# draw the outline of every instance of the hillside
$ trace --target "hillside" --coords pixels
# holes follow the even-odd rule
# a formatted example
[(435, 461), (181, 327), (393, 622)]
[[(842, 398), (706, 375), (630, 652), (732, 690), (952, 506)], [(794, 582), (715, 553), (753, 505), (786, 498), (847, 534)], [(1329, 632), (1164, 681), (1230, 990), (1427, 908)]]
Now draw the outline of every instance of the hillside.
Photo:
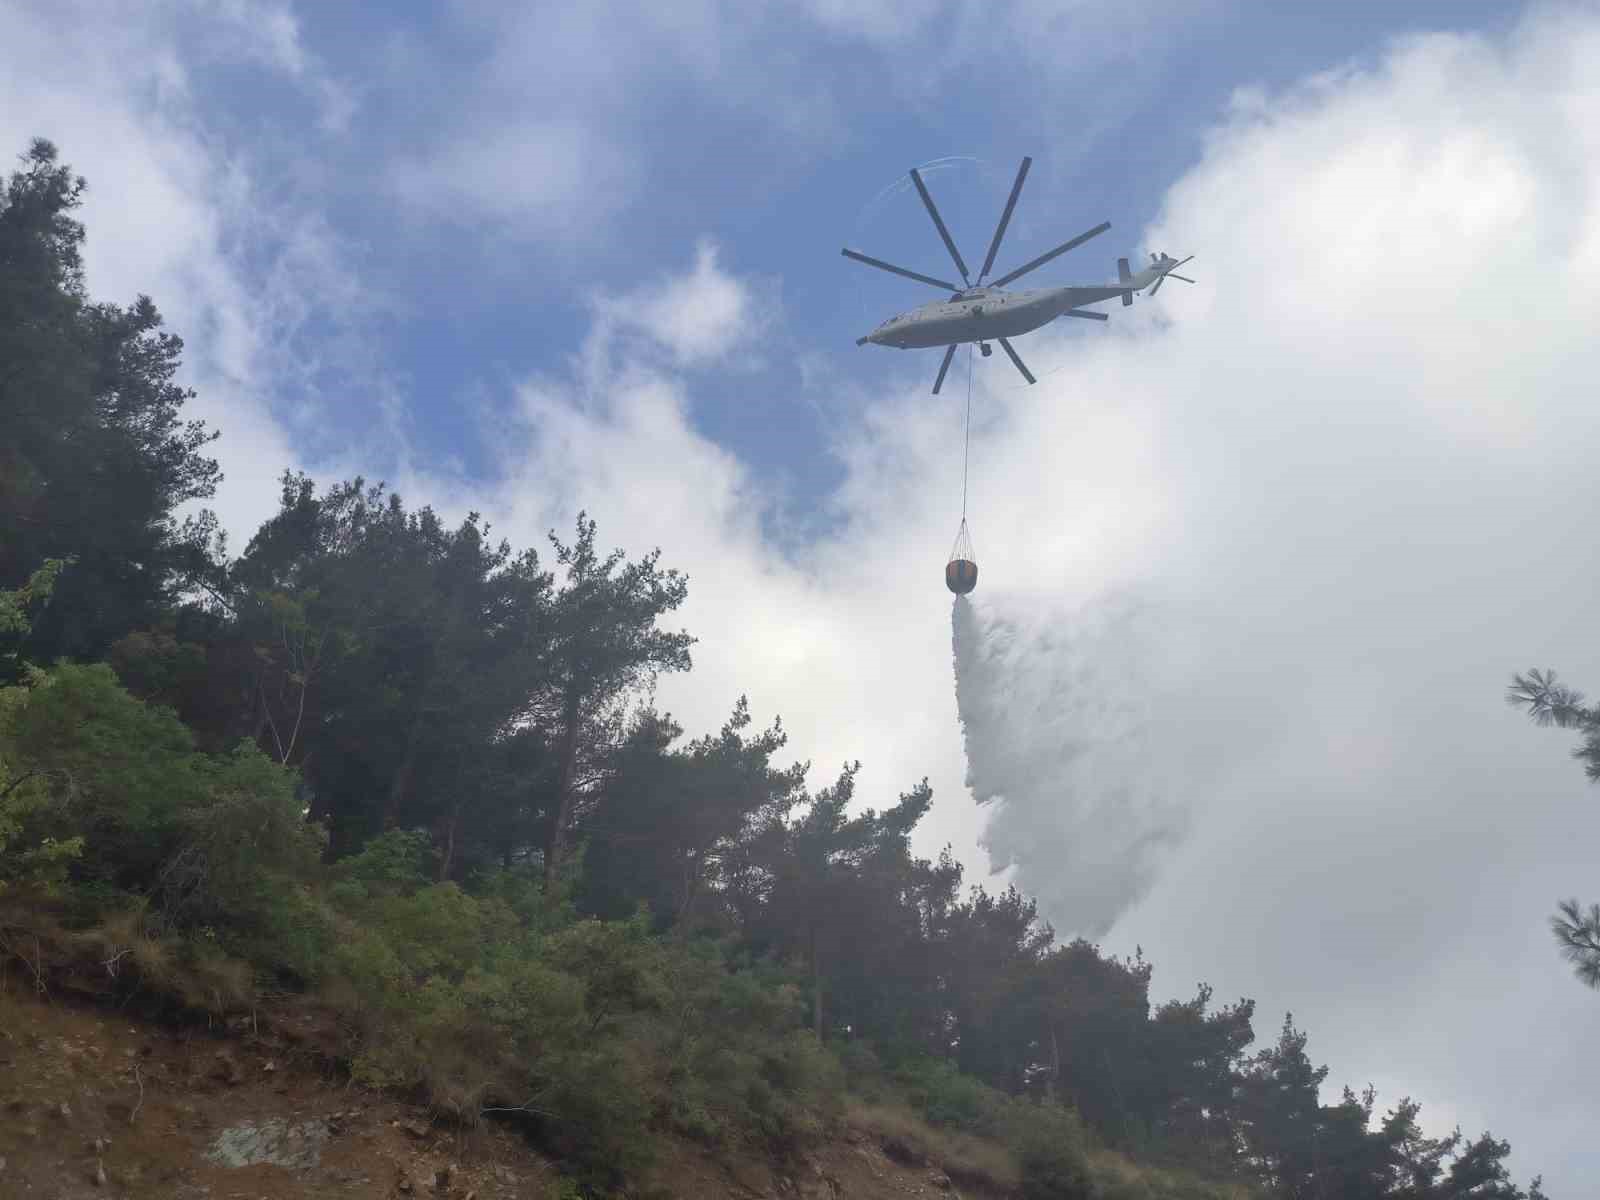
[[(571, 1180), (508, 1124), (491, 1122), (469, 1129), (436, 1121), (427, 1108), (352, 1084), (324, 1055), (337, 1036), (328, 1012), (293, 1005), (213, 1026), (163, 1024), (29, 994), (13, 976), (0, 1000), (0, 1108), (0, 1195), (68, 1200), (107, 1197), (247, 1197), (271, 1200), (413, 1196), (468, 1200), (552, 1199), (573, 1194)], [(878, 1200), (916, 1196), (1002, 1200), (1015, 1187), (978, 1177), (985, 1170), (1009, 1170), (1002, 1156), (977, 1164), (906, 1115), (861, 1109), (843, 1120), (814, 1151), (785, 1164), (757, 1154), (714, 1155), (685, 1141), (671, 1143), (638, 1189), (641, 1195), (721, 1200), (789, 1196), (819, 1200)], [(1107, 1177), (1147, 1183), (1147, 1195), (1190, 1196), (1179, 1180), (1158, 1180), (1109, 1154), (1098, 1165)]]

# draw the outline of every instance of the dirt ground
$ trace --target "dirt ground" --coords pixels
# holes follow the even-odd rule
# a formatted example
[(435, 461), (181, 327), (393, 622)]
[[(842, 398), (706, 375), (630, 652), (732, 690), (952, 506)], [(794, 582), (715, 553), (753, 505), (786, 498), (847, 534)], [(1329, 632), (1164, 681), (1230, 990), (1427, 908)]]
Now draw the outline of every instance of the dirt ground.
[(294, 1035), (295, 1014), (280, 1016), (271, 1035), (237, 1022), (232, 1027), (176, 1029), (139, 1023), (109, 1012), (18, 994), (14, 979), (9, 994), (0, 995), (0, 1198), (51, 1200), (165, 1197), (181, 1200), (309, 1200), (327, 1197), (429, 1196), (481, 1200), (547, 1196), (556, 1173), (511, 1131), (489, 1125), (467, 1134), (434, 1128), (421, 1111), (339, 1082), (317, 1066), (315, 1014), (305, 1014), (300, 1038)]
[[(345, 1083), (328, 1067), (322, 1049), (334, 1036), (324, 1017), (309, 1009), (274, 1012), (269, 1031), (247, 1020), (211, 1028), (152, 1025), (110, 1010), (35, 995), (13, 976), (0, 993), (0, 1200), (367, 1200), (554, 1200), (561, 1195), (559, 1172), (510, 1127), (486, 1123), (469, 1132), (433, 1125), (423, 1110)], [(755, 1158), (722, 1161), (688, 1145), (668, 1145), (641, 1193), (655, 1199), (795, 1197), (799, 1200), (887, 1200), (891, 1197), (962, 1195), (949, 1180), (928, 1165), (896, 1162), (869, 1135), (851, 1131), (802, 1163), (779, 1165)]]

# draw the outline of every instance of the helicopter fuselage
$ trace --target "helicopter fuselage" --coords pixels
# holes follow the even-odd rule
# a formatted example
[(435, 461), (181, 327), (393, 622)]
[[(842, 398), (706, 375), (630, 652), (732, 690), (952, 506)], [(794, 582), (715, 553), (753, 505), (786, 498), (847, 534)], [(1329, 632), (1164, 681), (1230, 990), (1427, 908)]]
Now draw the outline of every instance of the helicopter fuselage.
[(969, 289), (948, 300), (932, 302), (888, 319), (871, 333), (857, 340), (858, 345), (869, 343), (903, 349), (930, 348), (1019, 336), (1048, 324), (1072, 309), (1120, 296), (1129, 288), (1102, 285), (1076, 286), (1008, 291), (985, 286)]

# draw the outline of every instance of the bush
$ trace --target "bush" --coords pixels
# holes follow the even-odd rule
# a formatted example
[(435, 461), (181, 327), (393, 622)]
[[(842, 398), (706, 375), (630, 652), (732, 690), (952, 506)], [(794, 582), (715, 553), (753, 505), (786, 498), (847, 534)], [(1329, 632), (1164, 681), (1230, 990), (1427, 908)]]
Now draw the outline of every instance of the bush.
[(371, 839), (360, 852), (339, 860), (332, 869), (334, 896), (348, 900), (362, 900), (378, 894), (406, 894), (424, 886), (429, 882), (427, 867), (431, 844), (428, 834), (420, 830), (390, 830)]
[(295, 798), (293, 775), (247, 744), (226, 758), (208, 760), (201, 772), (207, 779), (208, 802), (183, 815), (181, 845), (163, 866), (154, 888), (162, 928), (190, 931), (200, 928), (215, 930), (222, 947), (271, 971), (285, 973), (306, 984), (322, 977), (334, 942), (331, 911), (312, 894), (324, 841), (321, 829), (307, 824)]
[(1089, 1165), (1085, 1135), (1081, 1124), (1073, 1113), (1053, 1103), (1020, 1100), (1012, 1102), (1004, 1120), (1003, 1137), (1017, 1160), (1021, 1175), (1021, 1196), (1026, 1200), (1086, 1200), (1098, 1194)]
[(29, 685), (0, 692), (0, 760), (11, 779), (29, 778), (34, 800), (12, 836), (36, 847), (81, 839), (68, 876), (75, 881), (96, 881), (126, 892), (148, 888), (181, 836), (184, 815), (205, 806), (210, 782), (207, 760), (195, 751), (190, 733), (171, 712), (146, 706), (123, 690), (109, 666), (67, 665), (29, 672)]
[(660, 937), (643, 911), (625, 922), (578, 919), (564, 892), (548, 897), (528, 870), (483, 871), (468, 886), (434, 881), (428, 833), (392, 830), (330, 867), (322, 864), (323, 832), (305, 822), (292, 773), (248, 745), (218, 757), (200, 752), (172, 714), (132, 698), (105, 667), (59, 667), (0, 693), (0, 890), (57, 883), (58, 898), (28, 926), (0, 923), (0, 953), (27, 940), (32, 971), (73, 973), (100, 991), (142, 990), (217, 1014), (255, 1004), (265, 978), (322, 991), (344, 1017), (345, 1053), (356, 1081), (411, 1093), (437, 1111), (469, 1126), (490, 1112), (513, 1117), (593, 1189), (612, 1188), (648, 1163), (654, 1134), (668, 1129), (712, 1145), (742, 1144), (781, 1156), (796, 1155), (826, 1135), (851, 1089), (875, 1102), (854, 1116), (915, 1161), (936, 1162), (954, 1178), (1040, 1200), (1096, 1196), (1096, 1177), (1117, 1197), (1176, 1197), (1168, 1176), (1089, 1166), (1084, 1133), (1073, 1113), (1058, 1106), (1014, 1100), (934, 1057), (910, 1057), (887, 1071), (867, 1042), (821, 1046), (808, 1029), (803, 982), (785, 967), (736, 959), (725, 942)]
[(1010, 1101), (1004, 1094), (959, 1071), (954, 1064), (944, 1060), (922, 1057), (902, 1064), (893, 1072), (893, 1078), (905, 1091), (909, 1102), (932, 1124), (950, 1127), (991, 1136), (998, 1132)]

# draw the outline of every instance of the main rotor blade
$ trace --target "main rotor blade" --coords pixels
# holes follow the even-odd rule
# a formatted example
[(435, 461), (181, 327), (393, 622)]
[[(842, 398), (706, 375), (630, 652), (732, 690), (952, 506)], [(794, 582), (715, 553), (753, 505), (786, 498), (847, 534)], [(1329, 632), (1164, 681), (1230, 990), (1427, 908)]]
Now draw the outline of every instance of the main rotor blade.
[(1169, 272), (1168, 276), (1172, 278), (1178, 279), (1192, 284), (1197, 282), (1191, 278), (1175, 274)]
[(997, 252), (1007, 228), (1031, 164), (1031, 157), (1024, 156), (1008, 200), (994, 235), (983, 267), (979, 275), (980, 282), (987, 276), (993, 265)]
[(1006, 338), (1001, 337), (996, 339), (1019, 371), (1030, 385), (1037, 382), (1035, 378), (1029, 371)]
[(993, 282), (989, 286), (1002, 287), (1050, 261), (1061, 254), (1080, 245), (1106, 231), (1111, 227), (1109, 222), (1105, 222), (1091, 230), (1063, 244)]
[(961, 291), (959, 287), (952, 283), (908, 270), (845, 248), (840, 252), (844, 256), (871, 266), (952, 292)]
[(1090, 310), (1069, 309), (1065, 311), (1064, 315), (1081, 318), (1102, 321), (1108, 320), (1108, 314)]
[(932, 390), (932, 394), (938, 395), (957, 348), (957, 344), (952, 344), (947, 347)]
[(939, 233), (956, 264), (963, 280), (967, 286), (971, 286), (969, 272), (944, 223), (917, 169), (913, 168), (910, 173), (922, 200), (934, 222)]
[(1149, 293), (1150, 297), (1154, 297), (1158, 292), (1161, 285), (1165, 280), (1166, 276), (1164, 275), (1157, 278)]

